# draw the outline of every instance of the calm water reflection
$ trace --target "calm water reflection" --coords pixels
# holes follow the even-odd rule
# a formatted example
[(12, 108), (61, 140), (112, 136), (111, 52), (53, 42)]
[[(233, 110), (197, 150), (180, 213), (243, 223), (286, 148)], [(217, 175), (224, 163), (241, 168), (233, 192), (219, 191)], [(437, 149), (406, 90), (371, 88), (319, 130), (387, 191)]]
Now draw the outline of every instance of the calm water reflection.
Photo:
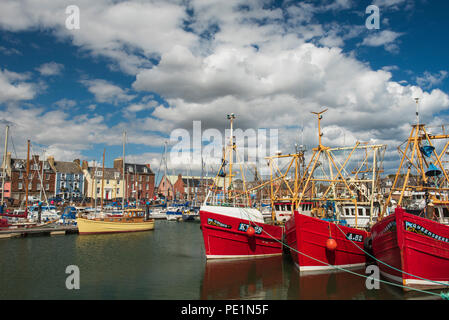
[[(207, 299), (383, 299), (426, 298), (412, 294), (404, 295), (400, 289), (381, 284), (381, 290), (366, 290), (365, 279), (343, 272), (324, 274), (300, 276), (289, 256), (246, 260), (206, 261), (202, 236), (198, 223), (156, 221), (155, 231), (140, 233), (83, 236), (73, 235), (50, 237), (32, 237), (0, 240), (0, 299)], [(66, 275), (65, 270), (68, 265), (78, 265), (81, 275), (80, 290), (67, 290), (65, 286)]]

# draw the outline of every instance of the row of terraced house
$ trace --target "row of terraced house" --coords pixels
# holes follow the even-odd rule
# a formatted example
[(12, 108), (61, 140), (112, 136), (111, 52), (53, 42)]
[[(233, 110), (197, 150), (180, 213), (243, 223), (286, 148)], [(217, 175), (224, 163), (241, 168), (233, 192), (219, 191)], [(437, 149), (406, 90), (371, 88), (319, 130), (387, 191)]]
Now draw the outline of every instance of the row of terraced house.
[[(26, 176), (27, 168), (27, 163), (26, 159), (11, 158), (11, 153), (7, 153), (5, 161), (2, 165), (0, 175), (5, 171), (4, 185), (0, 185), (0, 190), (4, 187), (4, 198), (8, 200), (10, 204), (18, 204), (24, 200), (27, 186), (29, 199), (39, 199), (44, 200), (57, 197), (63, 199), (76, 201), (98, 199), (112, 200), (125, 198), (131, 200), (137, 199), (145, 200), (154, 198), (154, 190), (155, 176), (149, 164), (139, 164), (125, 163), (125, 171), (123, 175), (123, 162), (122, 158), (115, 159), (113, 168), (103, 168), (99, 165), (93, 165), (78, 159), (71, 161), (59, 161), (50, 156), (45, 159), (40, 159), (38, 155), (31, 156), (28, 166), (28, 177)], [(125, 181), (123, 186), (123, 176)]]

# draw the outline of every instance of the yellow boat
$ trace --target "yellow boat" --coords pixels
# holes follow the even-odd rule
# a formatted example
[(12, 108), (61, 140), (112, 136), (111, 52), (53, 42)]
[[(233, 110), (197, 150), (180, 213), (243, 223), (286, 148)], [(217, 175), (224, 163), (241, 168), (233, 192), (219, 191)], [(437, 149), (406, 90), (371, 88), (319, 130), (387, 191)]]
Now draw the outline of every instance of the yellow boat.
[(95, 218), (79, 217), (76, 219), (78, 227), (79, 234), (91, 234), (114, 233), (131, 232), (148, 231), (154, 229), (154, 219), (145, 220), (143, 209), (129, 209), (124, 211), (124, 215), (107, 216), (103, 218)]

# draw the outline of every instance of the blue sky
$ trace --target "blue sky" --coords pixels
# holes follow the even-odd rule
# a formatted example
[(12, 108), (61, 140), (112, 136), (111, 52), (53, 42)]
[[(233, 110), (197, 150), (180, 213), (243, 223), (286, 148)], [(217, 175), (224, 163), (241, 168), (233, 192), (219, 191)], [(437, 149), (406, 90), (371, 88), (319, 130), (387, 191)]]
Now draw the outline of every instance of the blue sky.
[[(360, 140), (386, 143), (392, 151), (408, 133), (408, 125), (414, 118), (414, 96), (422, 96), (422, 114), (426, 122), (436, 125), (446, 123), (449, 98), (448, 62), (449, 48), (447, 37), (449, 4), (445, 1), (376, 0), (370, 1), (216, 1), (193, 1), (90, 2), (86, 1), (55, 1), (43, 4), (38, 1), (1, 1), (0, 10), (0, 130), (9, 122), (16, 153), (23, 156), (27, 137), (40, 150), (45, 149), (61, 160), (100, 160), (105, 147), (108, 165), (122, 153), (121, 136), (123, 128), (128, 132), (127, 151), (130, 161), (158, 165), (164, 142), (177, 127), (191, 130), (193, 120), (201, 120), (204, 128), (223, 129), (226, 125), (225, 114), (238, 113), (238, 125), (244, 128), (279, 128), (281, 148), (291, 152), (303, 125), (302, 139), (310, 146), (316, 145), (315, 123), (309, 112), (325, 106), (330, 110), (326, 116), (329, 144)], [(65, 7), (74, 4), (80, 8), (80, 30), (65, 29)], [(380, 30), (367, 30), (365, 8), (372, 3), (380, 8)]]

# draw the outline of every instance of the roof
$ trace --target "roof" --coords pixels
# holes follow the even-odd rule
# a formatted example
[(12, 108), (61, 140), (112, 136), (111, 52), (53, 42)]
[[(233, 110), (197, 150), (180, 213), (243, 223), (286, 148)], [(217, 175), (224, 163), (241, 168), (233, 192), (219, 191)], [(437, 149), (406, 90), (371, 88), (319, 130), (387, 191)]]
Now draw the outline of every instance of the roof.
[[(22, 159), (12, 158), (11, 161), (11, 170), (13, 170), (26, 171), (27, 165), (27, 161), (26, 159)], [(39, 160), (39, 164), (44, 163), (44, 172), (52, 171), (50, 164), (46, 161)], [(32, 165), (34, 161), (34, 159), (30, 159), (30, 170), (34, 170), (32, 167)]]
[(77, 163), (73, 162), (55, 161), (54, 164), (54, 166), (56, 170), (56, 172), (63, 173), (78, 174), (82, 174), (83, 172), (81, 168)]
[(125, 163), (125, 172), (131, 173), (144, 174), (152, 174), (154, 175), (153, 171), (146, 165), (139, 164), (135, 164)]
[(167, 176), (163, 176), (161, 179), (161, 182), (164, 178), (164, 177), (173, 185), (174, 185), (178, 178), (178, 176), (176, 175), (165, 175)]
[[(202, 176), (204, 177), (198, 176), (182, 176), (183, 183), (185, 187), (199, 187), (203, 186), (210, 185), (212, 184), (215, 178), (215, 175), (214, 177), (210, 177)], [(217, 186), (223, 186), (223, 179), (219, 178), (217, 182)]]
[[(121, 179), (121, 171), (117, 169), (113, 168), (104, 168), (104, 178), (107, 179), (113, 180), (114, 179)], [(101, 174), (103, 172), (103, 168), (101, 167), (97, 167), (95, 171), (95, 167), (89, 167), (88, 170), (89, 174), (93, 176), (94, 172), (100, 172), (100, 173), (96, 173), (96, 178), (102, 178)]]

